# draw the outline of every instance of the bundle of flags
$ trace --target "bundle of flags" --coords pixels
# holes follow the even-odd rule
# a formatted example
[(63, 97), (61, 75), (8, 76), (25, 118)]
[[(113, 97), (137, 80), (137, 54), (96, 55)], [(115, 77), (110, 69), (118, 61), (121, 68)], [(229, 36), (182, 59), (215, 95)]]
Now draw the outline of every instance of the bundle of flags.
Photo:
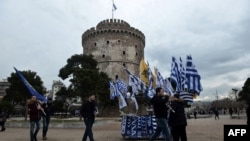
[(125, 94), (127, 91), (127, 86), (125, 82), (120, 80), (116, 80), (116, 82), (115, 83), (111, 81), (109, 82), (110, 84), (110, 99), (112, 100), (116, 97), (118, 98), (119, 104), (119, 109), (121, 109), (127, 106), (127, 102), (125, 100)]
[[(171, 70), (169, 78), (164, 78), (157, 67), (154, 68), (154, 74), (151, 70), (149, 63), (145, 63), (144, 58), (141, 59), (140, 66), (140, 70), (139, 77), (130, 72), (125, 66), (124, 69), (127, 73), (129, 78), (128, 86), (132, 86), (132, 93), (134, 94), (143, 93), (146, 99), (151, 99), (155, 94), (155, 87), (162, 87), (166, 93), (172, 95), (179, 92), (181, 98), (183, 98), (187, 103), (189, 105), (193, 103), (193, 98), (197, 95), (199, 95), (202, 90), (202, 86), (200, 80), (201, 78), (197, 70), (193, 64), (191, 55), (187, 55), (186, 69), (184, 66), (181, 57), (180, 58), (179, 63), (174, 56), (173, 58), (172, 56)], [(125, 87), (126, 83), (123, 81), (117, 80), (114, 85), (112, 81), (111, 83), (110, 81), (111, 99), (115, 97), (119, 97), (122, 99), (125, 97), (123, 93), (125, 93)], [(120, 108), (127, 105), (122, 102), (126, 100), (121, 100), (120, 103)]]
[(201, 91), (203, 90), (202, 87), (200, 80), (201, 78), (197, 70), (193, 64), (192, 58), (191, 55), (187, 55), (186, 69), (184, 66), (183, 67), (181, 56), (180, 58), (179, 65), (175, 57), (172, 57), (171, 73), (170, 78), (172, 83), (174, 83), (175, 87), (175, 93), (179, 93), (181, 98), (182, 98), (189, 104), (191, 104), (193, 102), (193, 98), (200, 94)]
[(130, 99), (129, 98), (135, 103), (136, 110), (138, 110), (138, 105), (137, 101), (135, 97), (135, 95), (132, 91), (132, 93), (128, 91), (128, 87), (125, 81), (121, 80), (117, 80), (114, 82), (110, 81), (109, 84), (110, 82), (110, 99), (112, 100), (116, 98), (117, 96), (119, 103), (119, 108), (120, 110), (123, 109), (123, 108), (128, 106), (126, 99)]

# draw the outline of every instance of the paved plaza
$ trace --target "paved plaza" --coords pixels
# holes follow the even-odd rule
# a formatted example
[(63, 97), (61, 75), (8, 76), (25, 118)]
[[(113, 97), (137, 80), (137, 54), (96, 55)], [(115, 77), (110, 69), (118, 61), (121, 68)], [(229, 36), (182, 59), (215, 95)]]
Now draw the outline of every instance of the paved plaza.
[[(239, 118), (232, 119), (227, 115), (222, 115), (219, 120), (215, 120), (214, 117), (204, 118), (192, 119), (188, 119), (188, 123), (187, 130), (188, 141), (223, 141), (223, 134), (224, 125), (235, 124), (246, 125), (246, 118), (242, 118), (238, 119)], [(48, 132), (48, 137), (47, 141), (81, 141), (84, 130), (84, 123), (79, 121), (73, 123), (69, 122), (61, 123), (65, 126), (58, 126), (53, 123), (50, 128)], [(120, 141), (125, 140), (121, 135), (120, 129), (121, 125), (119, 118), (98, 118), (96, 122), (93, 127), (94, 137), (97, 141)], [(22, 127), (19, 123), (12, 124), (13, 121), (8, 121), (7, 127), (6, 131), (0, 133), (0, 141), (29, 141), (29, 127), (28, 120)], [(38, 140), (42, 141), (42, 137), (41, 133), (41, 129), (38, 135)], [(140, 141), (145, 141), (144, 139)], [(125, 139), (128, 140), (130, 139)]]

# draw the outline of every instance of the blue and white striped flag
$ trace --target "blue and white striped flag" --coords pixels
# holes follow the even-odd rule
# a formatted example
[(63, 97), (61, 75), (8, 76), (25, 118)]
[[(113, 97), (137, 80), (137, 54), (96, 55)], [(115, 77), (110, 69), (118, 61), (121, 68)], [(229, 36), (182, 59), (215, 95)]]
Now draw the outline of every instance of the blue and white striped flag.
[(148, 75), (149, 79), (148, 77), (149, 81), (148, 92), (147, 91), (146, 97), (151, 98), (149, 99), (153, 98), (153, 97), (155, 94), (155, 90), (153, 86), (154, 79), (153, 78), (153, 74), (149, 66), (149, 63), (148, 65)]
[(165, 80), (164, 78), (164, 84), (163, 88), (165, 92), (169, 93), (170, 95), (174, 95), (174, 90), (171, 84), (168, 79), (167, 77)]
[(110, 88), (110, 99), (113, 100), (114, 100), (115, 97), (117, 97), (116, 89), (115, 86), (112, 81), (109, 82)]
[[(118, 87), (122, 87), (121, 84), (118, 84), (121, 82), (117, 81), (116, 84), (116, 92), (118, 97), (119, 103), (119, 109), (121, 109), (127, 106), (127, 101), (126, 103), (125, 98), (123, 94), (118, 88)], [(121, 86), (118, 86), (119, 85)]]
[(121, 80), (116, 80), (117, 87), (118, 89), (123, 95), (126, 94), (127, 90), (127, 85), (125, 81)]
[(145, 83), (140, 79), (133, 74), (126, 68), (124, 68), (127, 73), (128, 73), (129, 77), (129, 86), (133, 87), (132, 88), (132, 90), (134, 94), (138, 94), (140, 90), (141, 91), (144, 93), (147, 89), (147, 87)]
[(179, 70), (180, 74), (180, 90), (183, 91), (185, 90), (186, 86), (186, 76), (185, 69), (183, 65), (181, 57), (180, 58), (180, 64), (179, 62), (180, 68)]
[(164, 85), (164, 79), (160, 72), (159, 72), (158, 68), (155, 68), (156, 78), (156, 87), (162, 87), (163, 89)]
[(180, 94), (180, 98), (181, 98), (188, 103), (188, 105), (192, 104), (193, 102), (193, 94), (185, 91), (181, 91), (183, 92), (180, 92), (179, 96)]
[(181, 91), (180, 84), (180, 74), (178, 64), (175, 57), (172, 57), (171, 73), (170, 75), (171, 81), (173, 80), (175, 82), (176, 86), (175, 91), (180, 92)]
[(199, 75), (197, 70), (193, 64), (191, 55), (187, 55), (186, 71), (187, 85), (188, 91), (192, 93), (196, 93), (198, 96), (203, 89), (200, 81), (201, 78), (200, 75)]

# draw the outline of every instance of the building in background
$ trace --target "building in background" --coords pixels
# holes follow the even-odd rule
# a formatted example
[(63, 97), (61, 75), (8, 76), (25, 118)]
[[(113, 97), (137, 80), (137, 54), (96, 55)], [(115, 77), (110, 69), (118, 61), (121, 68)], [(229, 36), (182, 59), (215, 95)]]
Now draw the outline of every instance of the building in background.
[(104, 72), (108, 74), (110, 78), (114, 80), (114, 79), (118, 78), (124, 80), (128, 83), (128, 76), (123, 67), (124, 65), (131, 72), (138, 76), (139, 74), (139, 67), (141, 59), (144, 57), (145, 37), (143, 33), (139, 30), (131, 26), (126, 22), (122, 20), (116, 19), (108, 19), (102, 21), (98, 23), (96, 27), (92, 27), (83, 33), (82, 38), (83, 53), (88, 55), (91, 54), (93, 55), (95, 60), (98, 62), (98, 66), (99, 70)]
[(6, 89), (10, 87), (10, 83), (5, 79), (4, 78), (1, 82), (0, 80), (0, 102), (6, 94)]
[(52, 88), (49, 95), (47, 96), (50, 97), (51, 97), (54, 102), (56, 95), (56, 94), (59, 90), (60, 91), (61, 88), (66, 86), (59, 80), (60, 81), (54, 80), (53, 81)]

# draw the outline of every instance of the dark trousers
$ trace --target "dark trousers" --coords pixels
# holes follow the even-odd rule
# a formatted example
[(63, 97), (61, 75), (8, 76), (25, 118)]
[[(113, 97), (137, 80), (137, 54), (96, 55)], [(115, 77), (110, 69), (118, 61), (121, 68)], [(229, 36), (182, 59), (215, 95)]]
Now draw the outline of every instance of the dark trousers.
[(4, 131), (5, 129), (5, 121), (0, 121), (1, 131)]
[(186, 126), (173, 126), (172, 128), (171, 126), (171, 131), (173, 139), (173, 141), (179, 141), (181, 138), (181, 141), (187, 141), (186, 128)]
[(169, 127), (167, 122), (166, 118), (156, 118), (157, 126), (156, 130), (155, 131), (151, 137), (150, 136), (150, 141), (154, 141), (160, 134), (162, 131), (165, 137), (165, 141), (170, 141)]
[(40, 122), (38, 121), (30, 121), (30, 141), (37, 141), (37, 135), (39, 131), (40, 127)]
[(41, 117), (43, 118), (43, 129), (42, 136), (45, 137), (46, 137), (48, 129), (50, 122), (50, 117), (46, 116)]
[(94, 121), (94, 119), (84, 119), (85, 125), (86, 129), (85, 127), (85, 132), (83, 136), (82, 141), (86, 141), (87, 139), (88, 136), (90, 141), (94, 141), (93, 136), (92, 128)]

